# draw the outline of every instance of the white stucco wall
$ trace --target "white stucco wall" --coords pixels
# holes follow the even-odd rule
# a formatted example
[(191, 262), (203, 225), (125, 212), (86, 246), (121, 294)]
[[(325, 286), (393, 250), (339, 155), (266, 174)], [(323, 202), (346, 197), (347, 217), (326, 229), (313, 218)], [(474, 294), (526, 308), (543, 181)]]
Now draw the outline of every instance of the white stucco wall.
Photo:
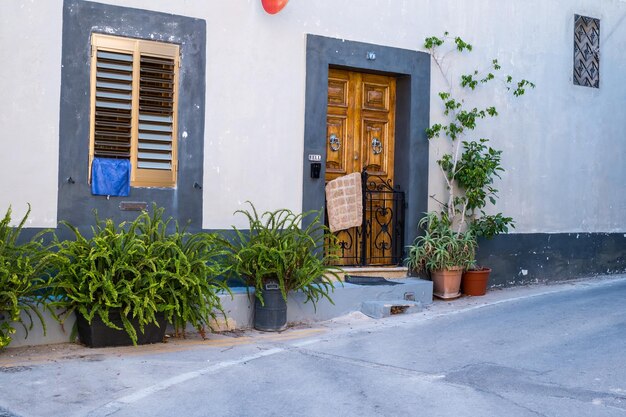
[[(481, 132), (492, 140), (493, 145), (504, 150), (503, 163), (508, 170), (499, 186), (501, 197), (498, 209), (517, 219), (517, 232), (626, 232), (626, 167), (626, 108), (623, 104), (626, 96), (626, 3), (621, 0), (470, 0), (292, 0), (282, 12), (273, 16), (264, 13), (259, 0), (208, 1), (204, 0), (105, 0), (100, 2), (203, 18), (207, 23), (207, 82), (203, 228), (228, 228), (238, 220), (231, 215), (246, 200), (254, 201), (259, 209), (285, 207), (297, 210), (301, 208), (305, 81), (305, 37), (308, 33), (410, 49), (422, 49), (423, 38), (449, 31), (476, 45), (473, 54), (455, 64), (489, 63), (492, 58), (498, 58), (508, 73), (534, 81), (538, 87), (520, 100), (507, 101), (501, 94), (484, 102), (495, 104), (502, 115)], [(62, 0), (3, 0), (0, 4), (0, 48), (12, 57), (0, 70), (1, 87), (5, 99), (0, 102), (4, 149), (0, 166), (0, 206), (33, 204), (32, 226), (54, 226), (56, 206)], [(601, 89), (572, 86), (573, 18), (575, 13), (601, 18)], [(439, 145), (432, 143), (429, 192), (441, 194), (443, 187), (435, 162)], [(437, 92), (445, 86), (433, 67), (431, 120), (439, 119)]]
[(27, 226), (34, 227), (50, 227), (56, 225), (57, 217), (59, 106), (61, 71), (62, 2), (39, 0), (35, 1), (3, 0), (0, 4), (0, 49), (2, 58), (0, 68), (0, 138), (2, 145), (0, 156), (0, 212), (3, 216), (8, 206), (12, 205), (14, 220), (19, 220), (26, 212), (28, 202), (33, 207)]

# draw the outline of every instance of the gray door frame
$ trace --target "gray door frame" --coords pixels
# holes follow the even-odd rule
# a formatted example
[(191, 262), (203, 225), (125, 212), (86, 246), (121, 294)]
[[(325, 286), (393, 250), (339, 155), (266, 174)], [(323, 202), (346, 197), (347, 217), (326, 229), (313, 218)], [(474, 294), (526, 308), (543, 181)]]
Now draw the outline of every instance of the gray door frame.
[[(405, 241), (410, 244), (417, 235), (417, 224), (423, 213), (427, 211), (428, 193), (428, 173), (429, 145), (425, 132), (429, 125), (430, 87), (430, 57), (429, 53), (307, 34), (306, 61), (306, 83), (303, 170), (303, 211), (324, 209), (325, 199), (324, 186), (326, 151), (326, 128), (328, 69), (334, 67), (363, 72), (391, 75), (397, 78), (394, 182), (406, 195)], [(310, 155), (320, 155), (322, 164), (320, 178), (311, 178), (311, 166)]]

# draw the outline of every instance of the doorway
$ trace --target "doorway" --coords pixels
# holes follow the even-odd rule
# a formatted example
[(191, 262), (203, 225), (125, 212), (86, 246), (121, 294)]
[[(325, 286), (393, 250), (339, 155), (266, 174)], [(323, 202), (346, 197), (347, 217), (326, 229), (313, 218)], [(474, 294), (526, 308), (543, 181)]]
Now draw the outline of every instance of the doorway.
[(396, 77), (330, 68), (328, 75), (328, 83), (325, 182), (353, 173), (362, 173), (363, 187), (363, 221), (361, 226), (335, 232), (340, 249), (338, 253), (337, 265), (397, 265), (397, 246), (402, 245), (401, 234), (396, 233), (403, 207), (394, 188)]
[[(348, 164), (346, 160), (336, 155), (326, 156), (331, 152), (329, 148), (328, 103), (329, 73), (336, 69), (346, 70), (368, 75), (384, 75), (394, 77), (396, 85), (394, 128), (387, 131), (393, 132), (394, 148), (393, 163), (387, 167), (392, 169), (392, 180), (394, 192), (399, 187), (404, 193), (406, 203), (402, 206), (406, 214), (404, 224), (399, 226), (406, 242), (410, 244), (416, 236), (418, 229), (417, 224), (422, 214), (427, 211), (428, 195), (428, 142), (425, 132), (429, 124), (430, 76), (431, 57), (428, 53), (412, 50), (308, 34), (306, 46), (306, 86), (304, 131), (302, 211), (325, 209), (325, 198), (326, 160)], [(321, 162), (321, 169), (313, 169)], [(404, 248), (399, 246), (401, 258)], [(372, 99), (378, 94), (373, 92)]]

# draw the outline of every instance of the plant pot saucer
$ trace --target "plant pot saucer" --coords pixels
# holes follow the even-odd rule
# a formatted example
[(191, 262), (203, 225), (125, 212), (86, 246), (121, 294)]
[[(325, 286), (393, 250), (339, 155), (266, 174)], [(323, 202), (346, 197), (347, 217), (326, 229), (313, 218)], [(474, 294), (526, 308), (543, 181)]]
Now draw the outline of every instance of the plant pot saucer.
[(462, 295), (461, 291), (457, 292), (459, 293), (453, 294), (441, 294), (433, 293), (433, 296), (440, 299), (445, 300), (452, 300), (460, 298)]

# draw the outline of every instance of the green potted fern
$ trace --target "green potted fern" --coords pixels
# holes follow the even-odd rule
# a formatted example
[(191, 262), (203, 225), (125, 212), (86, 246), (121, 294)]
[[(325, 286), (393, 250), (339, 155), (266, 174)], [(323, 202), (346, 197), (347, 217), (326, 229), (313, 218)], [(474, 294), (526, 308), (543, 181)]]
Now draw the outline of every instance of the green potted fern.
[(80, 341), (94, 347), (162, 342), (167, 323), (174, 325), (177, 331), (183, 330), (188, 322), (203, 332), (222, 310), (219, 293), (228, 288), (218, 277), (221, 271), (217, 259), (221, 254), (221, 247), (214, 235), (201, 233), (191, 234), (179, 230), (177, 223), (173, 234), (167, 231), (171, 218), (163, 220), (163, 210), (154, 206), (152, 215), (145, 211), (132, 222), (116, 225), (111, 219), (101, 220), (97, 217), (90, 237), (86, 237), (74, 226), (66, 222), (61, 222), (74, 234), (74, 239), (56, 242), (57, 251), (53, 259), (57, 271), (51, 282), (50, 289), (54, 305), (65, 310), (58, 318), (62, 323), (69, 314), (76, 313)]
[(12, 211), (10, 207), (0, 222), (0, 349), (8, 346), (17, 330), (16, 325), (24, 329), (26, 336), (33, 327), (35, 316), (43, 328), (45, 334), (46, 329), (41, 310), (45, 298), (40, 296), (40, 292), (45, 285), (45, 257), (47, 250), (36, 237), (24, 243), (18, 243), (19, 236), (31, 210), (29, 205), (27, 212), (16, 227), (11, 227), (11, 217)]
[[(225, 260), (232, 274), (243, 279), (247, 285), (255, 289), (255, 304), (254, 327), (259, 330), (268, 331), (278, 331), (285, 328), (287, 320), (287, 297), (290, 292), (299, 291), (305, 294), (307, 302), (311, 302), (315, 305), (323, 297), (332, 303), (330, 295), (334, 288), (333, 282), (328, 276), (333, 276), (338, 280), (339, 268), (328, 264), (333, 256), (323, 254), (324, 239), (330, 238), (326, 227), (321, 223), (319, 212), (296, 214), (286, 209), (265, 212), (261, 216), (250, 202), (251, 210), (240, 210), (236, 212), (245, 216), (249, 224), (249, 230), (241, 230), (233, 226), (234, 236), (225, 242), (229, 252)], [(308, 226), (301, 226), (309, 220)], [(327, 251), (332, 254), (337, 251)]]
[(476, 239), (471, 231), (454, 230), (449, 220), (445, 214), (440, 215), (434, 212), (430, 212), (420, 220), (419, 227), (424, 231), (408, 249), (407, 266), (413, 272), (428, 272), (433, 282), (433, 295), (443, 299), (450, 299), (460, 296), (460, 287), (463, 271), (473, 266), (476, 247)]

